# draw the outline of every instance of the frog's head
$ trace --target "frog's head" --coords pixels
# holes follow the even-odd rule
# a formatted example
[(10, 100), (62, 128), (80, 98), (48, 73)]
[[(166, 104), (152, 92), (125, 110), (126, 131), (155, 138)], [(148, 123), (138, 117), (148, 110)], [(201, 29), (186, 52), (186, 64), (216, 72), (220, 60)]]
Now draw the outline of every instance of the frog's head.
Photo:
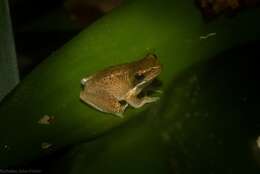
[(140, 83), (146, 83), (150, 82), (160, 74), (162, 66), (161, 65), (156, 55), (151, 53), (149, 53), (142, 59), (138, 61), (136, 65), (137, 65), (135, 71), (134, 78), (137, 84)]

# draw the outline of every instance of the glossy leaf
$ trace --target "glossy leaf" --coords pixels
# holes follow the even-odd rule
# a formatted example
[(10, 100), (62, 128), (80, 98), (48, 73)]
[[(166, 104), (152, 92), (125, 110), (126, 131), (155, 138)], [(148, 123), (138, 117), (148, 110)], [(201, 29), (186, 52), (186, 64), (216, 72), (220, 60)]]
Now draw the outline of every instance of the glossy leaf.
[[(23, 163), (51, 153), (63, 147), (82, 141), (89, 141), (134, 117), (138, 117), (153, 110), (154, 105), (147, 105), (140, 109), (128, 109), (125, 114), (125, 118), (121, 119), (108, 114), (104, 114), (89, 107), (79, 100), (80, 80), (84, 77), (98, 70), (108, 66), (132, 61), (142, 57), (148, 52), (152, 51), (156, 53), (164, 67), (160, 77), (163, 91), (169, 90), (175, 77), (198, 61), (207, 59), (235, 45), (248, 42), (259, 38), (259, 10), (245, 11), (236, 16), (228, 18), (222, 17), (211, 23), (206, 23), (202, 18), (200, 12), (194, 3), (188, 0), (181, 0), (160, 2), (159, 1), (130, 1), (98, 21), (50, 56), (43, 62), (1, 103), (0, 110), (1, 121), (0, 136), (0, 147), (9, 147), (0, 151), (0, 166), (4, 167)], [(55, 123), (48, 126), (36, 123), (45, 115), (55, 116)], [(53, 145), (50, 149), (42, 149), (41, 145), (44, 141)], [(211, 37), (204, 39), (200, 38), (211, 33), (216, 33)], [(158, 104), (166, 102), (168, 97), (164, 97)]]

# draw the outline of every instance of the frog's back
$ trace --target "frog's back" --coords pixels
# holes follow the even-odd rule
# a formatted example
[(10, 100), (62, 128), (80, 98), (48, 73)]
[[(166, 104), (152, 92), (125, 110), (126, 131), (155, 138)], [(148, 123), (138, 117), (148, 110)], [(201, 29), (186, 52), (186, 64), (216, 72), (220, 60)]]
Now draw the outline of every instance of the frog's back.
[(107, 68), (103, 70), (98, 72), (90, 77), (86, 83), (86, 87), (91, 91), (96, 90), (94, 91), (99, 90), (106, 91), (111, 94), (118, 98), (122, 98), (132, 87), (131, 78), (130, 73), (131, 75), (131, 67), (130, 69), (131, 64), (125, 64), (123, 65), (119, 65)]

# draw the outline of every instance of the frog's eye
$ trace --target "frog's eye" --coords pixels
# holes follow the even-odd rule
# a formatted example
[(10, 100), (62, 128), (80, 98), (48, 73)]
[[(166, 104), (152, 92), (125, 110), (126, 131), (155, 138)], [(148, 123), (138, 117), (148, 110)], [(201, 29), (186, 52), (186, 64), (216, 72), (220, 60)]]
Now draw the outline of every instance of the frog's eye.
[(141, 81), (146, 77), (142, 74), (137, 74), (136, 73), (135, 78), (137, 81)]

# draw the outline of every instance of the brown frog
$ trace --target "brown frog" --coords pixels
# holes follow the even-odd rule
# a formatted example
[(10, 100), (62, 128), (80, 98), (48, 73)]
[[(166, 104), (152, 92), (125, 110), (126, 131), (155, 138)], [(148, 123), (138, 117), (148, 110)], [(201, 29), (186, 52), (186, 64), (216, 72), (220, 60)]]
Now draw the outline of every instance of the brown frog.
[(99, 110), (103, 112), (110, 113), (114, 114), (120, 117), (123, 117), (123, 111), (127, 108), (128, 104), (133, 107), (136, 108), (142, 107), (144, 104), (153, 102), (157, 101), (160, 97), (153, 97), (145, 96), (141, 98), (137, 96), (139, 95), (146, 86), (147, 86), (160, 74), (161, 70), (161, 65), (156, 55), (149, 53), (143, 58), (134, 62), (130, 63), (113, 66), (100, 71), (88, 77), (81, 80), (81, 83), (83, 87), (82, 91), (80, 93), (80, 99), (86, 103)]

